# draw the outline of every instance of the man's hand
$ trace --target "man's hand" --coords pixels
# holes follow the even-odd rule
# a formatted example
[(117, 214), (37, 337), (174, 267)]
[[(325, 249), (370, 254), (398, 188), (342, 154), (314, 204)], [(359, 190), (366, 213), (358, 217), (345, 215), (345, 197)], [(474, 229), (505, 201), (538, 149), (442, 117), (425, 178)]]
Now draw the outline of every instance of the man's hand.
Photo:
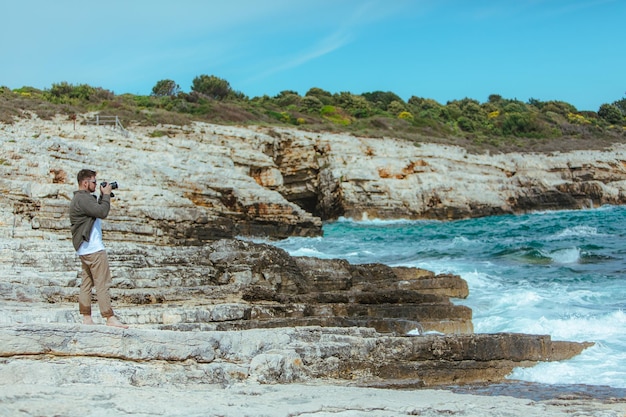
[(106, 183), (108, 184), (104, 187), (100, 186), (100, 192), (104, 195), (110, 195), (112, 191), (111, 183), (109, 182)]

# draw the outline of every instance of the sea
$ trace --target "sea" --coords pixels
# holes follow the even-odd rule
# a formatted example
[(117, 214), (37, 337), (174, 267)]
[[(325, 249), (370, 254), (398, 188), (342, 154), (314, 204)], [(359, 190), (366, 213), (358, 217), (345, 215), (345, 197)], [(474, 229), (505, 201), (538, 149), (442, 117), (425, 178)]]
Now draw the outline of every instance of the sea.
[(307, 238), (295, 237), (272, 243), (295, 256), (344, 259), (355, 264), (372, 263), (423, 268), (438, 273), (448, 273), (460, 275), (469, 284), (469, 296), (465, 299), (451, 299), (454, 303), (472, 308), (475, 333), (511, 332), (548, 335), (554, 340), (589, 342), (596, 343), (571, 360), (541, 363), (531, 368), (517, 368), (507, 377), (511, 380), (544, 384), (575, 384), (583, 386), (601, 386), (626, 389), (626, 206), (603, 206), (598, 208), (572, 211), (551, 211), (450, 221), (412, 220), (355, 220), (344, 218), (324, 224), (322, 237)]

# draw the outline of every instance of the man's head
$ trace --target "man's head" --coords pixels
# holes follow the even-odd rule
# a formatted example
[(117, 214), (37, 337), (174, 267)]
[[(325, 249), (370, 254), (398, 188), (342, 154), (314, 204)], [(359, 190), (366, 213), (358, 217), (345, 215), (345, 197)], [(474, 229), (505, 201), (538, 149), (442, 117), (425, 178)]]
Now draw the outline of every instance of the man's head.
[(92, 170), (87, 169), (83, 169), (78, 172), (77, 178), (79, 189), (83, 190), (87, 190), (91, 192), (94, 192), (96, 188), (96, 172)]

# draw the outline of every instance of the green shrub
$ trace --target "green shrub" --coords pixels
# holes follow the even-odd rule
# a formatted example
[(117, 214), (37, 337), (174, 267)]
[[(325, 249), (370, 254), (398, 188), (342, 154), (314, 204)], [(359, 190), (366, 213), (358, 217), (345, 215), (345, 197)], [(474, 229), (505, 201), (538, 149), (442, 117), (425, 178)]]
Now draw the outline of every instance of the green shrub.
[(622, 99), (616, 101), (612, 104), (615, 106), (621, 111), (623, 115), (626, 115), (626, 98), (622, 98)]
[(305, 111), (311, 113), (316, 113), (321, 111), (323, 104), (317, 97), (313, 96), (306, 96), (301, 99), (300, 104), (301, 108)]
[(500, 127), (504, 135), (509, 135), (521, 137), (546, 137), (550, 135), (550, 127), (546, 124), (534, 114), (529, 112), (522, 113), (512, 113), (504, 114), (502, 122)]
[(193, 78), (191, 90), (217, 100), (222, 100), (228, 97), (232, 92), (232, 88), (227, 80), (212, 75), (201, 75)]
[(336, 106), (326, 105), (320, 109), (320, 115), (324, 117), (336, 114), (337, 111), (335, 107)]
[(373, 92), (363, 93), (362, 96), (375, 107), (379, 109), (384, 111), (388, 111), (393, 114), (399, 113), (393, 111), (388, 108), (391, 103), (396, 102), (401, 103), (404, 107), (404, 102), (399, 96), (392, 92), (373, 91)]
[(296, 91), (283, 91), (277, 95), (273, 100), (277, 105), (281, 107), (285, 107), (293, 105), (297, 105), (301, 102), (301, 98)]
[(463, 116), (462, 116), (457, 120), (457, 124), (460, 129), (466, 132), (471, 132), (475, 131), (476, 127), (474, 123), (470, 118)]
[(334, 96), (335, 104), (343, 109), (351, 115), (357, 118), (364, 118), (369, 117), (372, 113), (372, 109), (370, 104), (364, 97), (360, 96), (354, 95), (348, 92), (342, 92)]
[(394, 115), (398, 115), (403, 112), (406, 112), (407, 109), (404, 103), (396, 100), (397, 101), (393, 101), (387, 106), (387, 110), (390, 114)]
[(456, 103), (450, 103), (440, 109), (439, 116), (442, 120), (447, 121), (455, 121), (463, 115), (462, 111)]
[(567, 117), (567, 114), (572, 113), (577, 113), (577, 109), (572, 105), (568, 103), (560, 101), (549, 101), (544, 103), (541, 108), (541, 112), (546, 113), (550, 111), (557, 113), (563, 116)]
[(168, 96), (176, 96), (180, 92), (180, 88), (178, 84), (174, 81), (169, 79), (165, 79), (157, 82), (152, 89), (152, 95), (159, 97)]
[(519, 102), (512, 102), (507, 104), (501, 109), (506, 113), (524, 113), (528, 111), (528, 109), (523, 103)]
[(76, 104), (82, 102), (89, 102), (98, 103), (107, 100), (112, 100), (116, 95), (112, 92), (99, 87), (94, 87), (84, 84), (75, 85), (65, 82), (53, 83), (50, 89), (46, 90), (44, 93), (44, 98), (51, 102), (61, 104)]
[(320, 111), (320, 115), (327, 120), (337, 124), (344, 125), (349, 125), (351, 122), (350, 118), (334, 106), (327, 105), (322, 107)]
[(431, 99), (427, 99), (414, 96), (412, 96), (407, 103), (413, 106), (419, 110), (423, 110), (438, 109), (442, 108), (443, 106), (435, 100)]
[(144, 108), (149, 108), (154, 107), (154, 103), (150, 96), (133, 96), (133, 101), (135, 105)]
[(540, 110), (542, 109), (545, 104), (545, 103), (537, 99), (531, 98), (528, 100), (528, 104)]
[(488, 102), (494, 105), (500, 105), (502, 100), (503, 100), (502, 96), (497, 94), (490, 94), (488, 97)]
[(486, 116), (483, 111), (482, 107), (476, 102), (470, 102), (460, 107), (464, 116), (471, 120), (475, 121), (479, 121), (484, 120)]
[(318, 99), (324, 105), (330, 105), (334, 104), (333, 95), (329, 92), (320, 88), (314, 87), (309, 89), (305, 95), (305, 97), (313, 97)]
[(612, 124), (622, 124), (624, 121), (624, 117), (621, 111), (617, 106), (609, 104), (602, 104), (598, 111), (598, 116), (608, 122)]

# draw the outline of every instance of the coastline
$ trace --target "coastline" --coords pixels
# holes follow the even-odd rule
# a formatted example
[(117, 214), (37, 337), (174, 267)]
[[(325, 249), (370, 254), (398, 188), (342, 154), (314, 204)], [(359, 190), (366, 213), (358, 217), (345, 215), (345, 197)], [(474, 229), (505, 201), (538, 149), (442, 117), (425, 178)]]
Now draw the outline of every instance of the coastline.
[[(42, 370), (37, 368), (31, 377), (35, 384), (6, 382), (0, 394), (0, 416), (22, 415), (27, 416), (56, 415), (69, 416), (130, 414), (138, 416), (166, 415), (171, 416), (217, 415), (228, 416), (362, 415), (375, 416), (426, 415), (502, 416), (507, 415), (542, 416), (589, 415), (626, 417), (626, 404), (612, 396), (613, 390), (584, 386), (548, 386), (540, 384), (516, 383), (480, 386), (443, 387), (411, 390), (340, 385), (334, 380), (289, 385), (245, 383), (222, 386), (190, 382), (184, 385), (165, 383), (157, 387), (141, 385), (141, 373), (130, 375), (131, 383), (122, 386), (115, 383), (112, 370), (84, 369), (80, 371), (93, 376), (91, 384), (69, 379), (57, 387), (47, 384)], [(4, 234), (15, 242), (33, 247), (45, 241), (47, 255), (66, 262), (73, 267), (71, 258), (65, 258), (66, 251), (53, 252), (55, 239), (63, 240), (65, 231), (55, 215), (66, 207), (64, 199), (73, 187), (62, 176), (85, 162), (78, 150), (88, 145), (73, 132), (50, 132), (51, 138), (39, 140), (36, 133), (24, 135), (22, 141), (6, 142), (16, 149), (7, 154), (7, 164), (21, 158), (18, 178), (14, 176), (14, 166), (7, 165), (6, 181), (9, 194), (2, 217)], [(199, 229), (210, 220), (201, 209), (213, 200), (200, 200), (211, 196), (213, 178), (183, 206), (176, 206), (185, 187), (170, 184), (165, 196), (162, 184), (168, 184), (164, 179), (186, 178), (189, 163), (175, 171), (164, 162), (163, 172), (138, 189), (122, 193), (118, 208), (122, 214), (111, 220), (112, 230), (108, 231), (112, 242), (125, 242), (133, 238), (140, 242), (159, 243), (172, 219), (186, 218), (179, 226), (181, 231), (190, 224)], [(257, 183), (243, 175), (237, 185), (250, 187), (251, 193), (237, 196), (244, 204), (260, 195), (277, 204), (273, 208), (292, 207), (267, 190), (281, 186), (270, 179), (281, 179), (276, 172), (277, 168), (256, 153), (238, 153), (234, 164), (265, 169)], [(115, 157), (117, 151), (140, 156), (130, 148), (122, 148), (106, 133), (94, 140), (98, 146), (109, 147), (115, 165), (106, 167), (117, 176), (111, 179), (132, 178), (135, 168), (125, 159)], [(167, 146), (181, 148), (179, 155), (185, 156), (195, 141), (173, 138), (154, 144), (161, 153), (144, 151), (154, 159), (164, 156)], [(23, 152), (24, 148), (40, 149), (41, 142), (48, 147), (53, 162), (43, 163), (36, 152)], [(146, 195), (154, 195), (162, 206), (157, 210), (149, 210), (140, 205)], [(27, 216), (29, 207), (21, 207), (18, 213), (8, 202), (33, 201), (32, 218)], [(196, 143), (226, 137), (234, 132), (224, 128), (225, 133), (202, 139)], [(49, 265), (36, 265), (32, 276), (39, 278)], [(361, 182), (369, 171), (365, 171), (346, 184)], [(227, 173), (238, 172), (230, 168), (214, 178), (223, 181)], [(203, 370), (192, 366), (192, 377), (196, 379)], [(145, 143), (136, 142), (138, 149), (152, 146), (144, 136)], [(142, 210), (148, 220), (137, 221), (137, 213)], [(191, 172), (192, 179), (206, 174)], [(62, 279), (73, 275), (61, 270)], [(252, 140), (248, 131), (241, 139)], [(42, 354), (39, 359), (51, 359), (50, 355)], [(266, 207), (258, 213), (273, 213)], [(11, 359), (3, 358), (0, 363), (7, 364)], [(41, 202), (47, 213), (37, 207)], [(387, 182), (400, 178), (382, 178)], [(46, 261), (45, 256), (39, 256), (38, 261)], [(439, 155), (447, 149), (437, 149)], [(111, 358), (102, 361), (112, 364)], [(101, 375), (105, 380), (98, 384)]]

